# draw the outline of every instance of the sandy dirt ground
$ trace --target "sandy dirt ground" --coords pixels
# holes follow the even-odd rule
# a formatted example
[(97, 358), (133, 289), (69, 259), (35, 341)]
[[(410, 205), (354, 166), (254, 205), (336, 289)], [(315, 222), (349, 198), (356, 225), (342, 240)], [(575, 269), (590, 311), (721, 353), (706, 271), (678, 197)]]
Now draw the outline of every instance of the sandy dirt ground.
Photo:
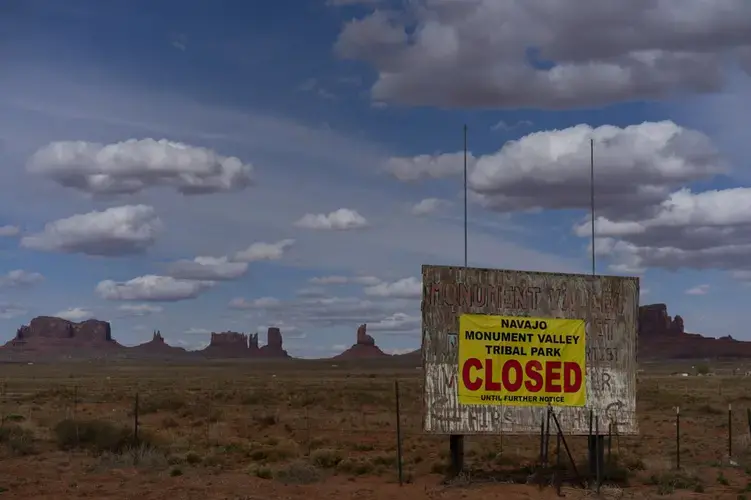
[[(9, 367), (3, 374), (0, 399), (0, 499), (220, 499), (293, 499), (343, 498), (405, 500), (429, 499), (557, 499), (555, 488), (523, 483), (538, 456), (538, 436), (485, 436), (466, 439), (467, 476), (446, 484), (445, 474), (448, 463), (447, 439), (421, 433), (421, 379), (415, 367), (333, 367), (294, 363), (260, 366), (228, 363), (202, 366), (183, 366), (62, 364)], [(637, 398), (641, 436), (614, 438), (609, 478), (599, 494), (567, 485), (562, 488), (566, 498), (751, 498), (751, 436), (745, 408), (751, 408), (751, 379), (720, 375), (716, 377), (674, 377), (667, 369), (642, 376)], [(394, 379), (400, 381), (404, 486), (397, 484)], [(681, 406), (681, 469), (675, 470), (675, 406)], [(568, 437), (569, 444), (580, 467), (583, 463), (587, 437)], [(732, 461), (728, 459), (728, 403), (733, 405)], [(140, 448), (131, 446), (134, 421), (138, 421)], [(521, 470), (521, 480), (511, 484), (508, 472)], [(488, 482), (486, 476), (506, 478)]]

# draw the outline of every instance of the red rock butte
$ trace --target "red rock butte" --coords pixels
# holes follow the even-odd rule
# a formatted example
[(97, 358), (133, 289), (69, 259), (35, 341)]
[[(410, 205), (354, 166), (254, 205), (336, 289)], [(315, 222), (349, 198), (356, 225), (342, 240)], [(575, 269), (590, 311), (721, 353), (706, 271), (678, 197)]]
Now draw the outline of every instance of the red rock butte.
[(159, 329), (153, 332), (152, 340), (149, 341), (130, 348), (134, 352), (145, 355), (168, 356), (174, 355), (187, 354), (187, 352), (184, 348), (171, 346), (167, 344)]
[(730, 335), (719, 338), (705, 337), (699, 334), (685, 332), (683, 318), (677, 314), (674, 318), (669, 316), (666, 304), (657, 303), (639, 307), (638, 327), (639, 331), (638, 348), (639, 360), (684, 359), (713, 358), (751, 358), (751, 342), (734, 340)]
[(112, 337), (110, 323), (93, 319), (77, 323), (55, 317), (41, 316), (32, 319), (28, 325), (21, 326), (12, 340), (5, 344), (6, 348), (35, 351), (56, 350), (69, 348), (78, 349), (112, 349), (123, 348)]
[(283, 349), (283, 341), (281, 332), (278, 328), (272, 327), (267, 330), (267, 344), (259, 348), (258, 334), (247, 334), (229, 331), (218, 333), (211, 333), (210, 344), (201, 353), (208, 357), (217, 358), (289, 358), (287, 351)]
[(366, 333), (367, 325), (363, 324), (358, 327), (356, 335), (356, 343), (354, 344), (347, 350), (334, 357), (334, 359), (352, 359), (375, 358), (389, 356), (376, 346), (374, 338)]
[[(259, 346), (258, 335), (233, 332), (212, 333), (209, 346), (201, 351), (189, 351), (168, 345), (160, 331), (154, 332), (151, 340), (134, 347), (124, 347), (113, 338), (110, 323), (94, 319), (78, 322), (47, 316), (32, 318), (29, 324), (18, 328), (15, 337), (0, 348), (3, 359), (19, 359), (28, 360), (64, 357), (92, 358), (104, 356), (147, 358), (161, 357), (222, 358), (290, 358), (289, 354), (284, 350), (282, 334), (279, 328), (272, 327), (268, 329), (266, 346)], [(693, 359), (702, 358), (751, 358), (751, 342), (734, 340), (730, 335), (719, 338), (713, 338), (686, 332), (681, 316), (670, 317), (665, 304), (651, 304), (639, 307), (638, 328), (639, 332), (638, 345), (639, 360)], [(374, 338), (367, 334), (367, 325), (362, 323), (357, 330), (356, 343), (334, 359), (391, 358), (377, 346)], [(418, 350), (403, 356), (419, 358), (420, 354)]]
[(92, 319), (77, 323), (57, 317), (42, 316), (32, 319), (28, 325), (21, 326), (12, 340), (0, 347), (0, 352), (3, 358), (13, 360), (53, 359), (59, 357), (94, 358), (104, 356), (112, 356), (128, 358), (159, 358), (188, 357), (199, 359), (203, 357), (214, 358), (290, 358), (289, 354), (283, 349), (283, 341), (280, 329), (273, 327), (268, 329), (267, 344), (259, 348), (257, 334), (250, 335), (234, 332), (212, 333), (210, 345), (201, 351), (188, 351), (184, 348), (170, 346), (165, 340), (160, 331), (155, 330), (150, 341), (131, 347), (122, 346), (112, 336), (111, 326), (109, 322)]

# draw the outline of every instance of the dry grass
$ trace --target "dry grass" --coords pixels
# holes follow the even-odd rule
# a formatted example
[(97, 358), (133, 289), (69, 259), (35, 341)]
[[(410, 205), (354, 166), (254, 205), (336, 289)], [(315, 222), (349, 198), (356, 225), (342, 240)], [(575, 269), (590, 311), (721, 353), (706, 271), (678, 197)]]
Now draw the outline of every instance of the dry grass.
[[(64, 451), (70, 457), (86, 457), (89, 471), (130, 467), (178, 478), (194, 469), (214, 474), (243, 473), (260, 480), (299, 485), (319, 483), (335, 475), (356, 480), (367, 478), (393, 484), (396, 480), (396, 430), (393, 381), (398, 377), (401, 389), (404, 475), (407, 482), (433, 477), (437, 480), (446, 470), (448, 451), (446, 438), (426, 436), (421, 433), (421, 372), (413, 368), (365, 367), (358, 370), (318, 363), (244, 363), (177, 366), (63, 364), (54, 366), (7, 365), (3, 367), (5, 393), (0, 395), (0, 461), (12, 458), (34, 461)], [(732, 376), (677, 377), (648, 368), (640, 377), (638, 399), (641, 437), (613, 437), (611, 462), (606, 469), (608, 484), (602, 495), (692, 493), (747, 495), (751, 488), (746, 472), (751, 472), (751, 450), (746, 408), (751, 408), (751, 379)], [(538, 436), (467, 437), (466, 452), (469, 482), (529, 480), (538, 452)], [(681, 406), (681, 471), (675, 471), (675, 406)], [(734, 407), (733, 467), (727, 457), (727, 404)], [(568, 437), (569, 444), (581, 466), (586, 448), (585, 437)], [(138, 438), (135, 434), (135, 397), (138, 392)], [(686, 367), (674, 367), (671, 371), (691, 371)], [(723, 367), (709, 367), (715, 374)]]

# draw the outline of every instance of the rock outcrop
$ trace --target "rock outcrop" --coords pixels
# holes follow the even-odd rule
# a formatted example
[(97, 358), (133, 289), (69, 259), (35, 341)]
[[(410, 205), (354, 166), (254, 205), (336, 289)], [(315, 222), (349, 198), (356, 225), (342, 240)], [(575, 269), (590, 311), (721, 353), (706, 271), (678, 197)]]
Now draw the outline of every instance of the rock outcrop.
[(148, 357), (157, 356), (165, 356), (170, 357), (188, 353), (184, 348), (171, 346), (167, 344), (159, 329), (153, 332), (152, 340), (128, 349), (130, 354), (141, 355)]
[(201, 352), (208, 357), (217, 358), (289, 358), (288, 354), (283, 348), (283, 340), (281, 332), (278, 328), (273, 327), (268, 329), (266, 345), (259, 347), (258, 334), (247, 334), (235, 332), (230, 332), (212, 333), (210, 344)]
[(283, 348), (283, 341), (280, 329), (275, 327), (270, 327), (267, 331), (267, 344), (260, 348), (262, 356), (268, 358), (288, 358), (289, 356), (287, 352)]
[(82, 359), (107, 357), (124, 358), (162, 359), (241, 358), (290, 358), (289, 354), (284, 350), (282, 334), (279, 328), (268, 328), (267, 345), (259, 347), (258, 334), (247, 334), (229, 331), (211, 334), (210, 345), (201, 351), (188, 351), (181, 347), (173, 347), (167, 343), (159, 330), (155, 330), (150, 341), (131, 347), (125, 347), (116, 342), (112, 336), (111, 326), (108, 322), (92, 319), (78, 323), (55, 317), (42, 316), (32, 319), (29, 324), (18, 328), (15, 337), (0, 348), (0, 358), (6, 360), (21, 359), (25, 361), (38, 360), (54, 360), (62, 357)]
[(639, 307), (639, 333), (641, 337), (649, 337), (679, 334), (684, 333), (684, 324), (683, 320), (679, 315), (672, 319), (668, 314), (666, 304), (652, 304)]
[(74, 322), (60, 318), (47, 316), (41, 316), (32, 319), (28, 325), (24, 325), (17, 329), (15, 337), (5, 346), (16, 349), (43, 350), (65, 349), (109, 349), (122, 347), (112, 337), (110, 322), (91, 319), (81, 322)]
[(350, 348), (333, 358), (336, 359), (353, 359), (374, 358), (388, 356), (379, 348), (375, 345), (375, 341), (373, 337), (367, 334), (367, 324), (363, 324), (358, 327), (356, 337), (356, 343)]
[(208, 357), (217, 358), (245, 358), (256, 357), (260, 355), (258, 344), (257, 334), (250, 335), (242, 333), (227, 331), (228, 332), (211, 333), (210, 344), (201, 352)]
[(367, 328), (367, 324), (363, 324), (358, 327), (357, 331), (356, 344), (359, 345), (366, 345), (375, 346), (375, 339), (366, 332)]
[(638, 354), (640, 360), (690, 359), (713, 358), (751, 358), (751, 342), (738, 341), (729, 336), (719, 338), (705, 337), (698, 334), (685, 332), (684, 319), (677, 314), (673, 319), (668, 314), (666, 304), (652, 304), (639, 307), (639, 337)]

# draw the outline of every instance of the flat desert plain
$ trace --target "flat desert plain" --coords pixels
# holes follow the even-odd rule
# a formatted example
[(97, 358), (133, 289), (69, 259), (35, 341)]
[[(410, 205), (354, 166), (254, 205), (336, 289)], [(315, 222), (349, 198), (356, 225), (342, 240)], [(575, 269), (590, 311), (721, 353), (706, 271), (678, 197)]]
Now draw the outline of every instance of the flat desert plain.
[[(392, 359), (349, 363), (325, 361), (167, 363), (105, 362), (0, 365), (0, 498), (25, 499), (111, 498), (124, 499), (311, 499), (316, 498), (401, 499), (533, 499), (558, 498), (549, 476), (533, 473), (539, 454), (539, 436), (487, 436), (466, 438), (466, 473), (447, 481), (448, 438), (422, 435), (422, 372), (414, 363)], [(751, 498), (751, 446), (746, 409), (751, 407), (751, 380), (742, 364), (644, 365), (639, 372), (638, 405), (641, 435), (637, 437), (613, 436), (600, 494), (564, 483), (561, 491), (569, 498)], [(404, 485), (398, 483), (395, 381), (399, 380)], [(580, 470), (584, 470), (587, 437), (567, 436), (567, 441)], [(676, 468), (675, 407), (681, 407), (680, 469)], [(732, 404), (732, 433), (729, 437), (728, 404)]]

